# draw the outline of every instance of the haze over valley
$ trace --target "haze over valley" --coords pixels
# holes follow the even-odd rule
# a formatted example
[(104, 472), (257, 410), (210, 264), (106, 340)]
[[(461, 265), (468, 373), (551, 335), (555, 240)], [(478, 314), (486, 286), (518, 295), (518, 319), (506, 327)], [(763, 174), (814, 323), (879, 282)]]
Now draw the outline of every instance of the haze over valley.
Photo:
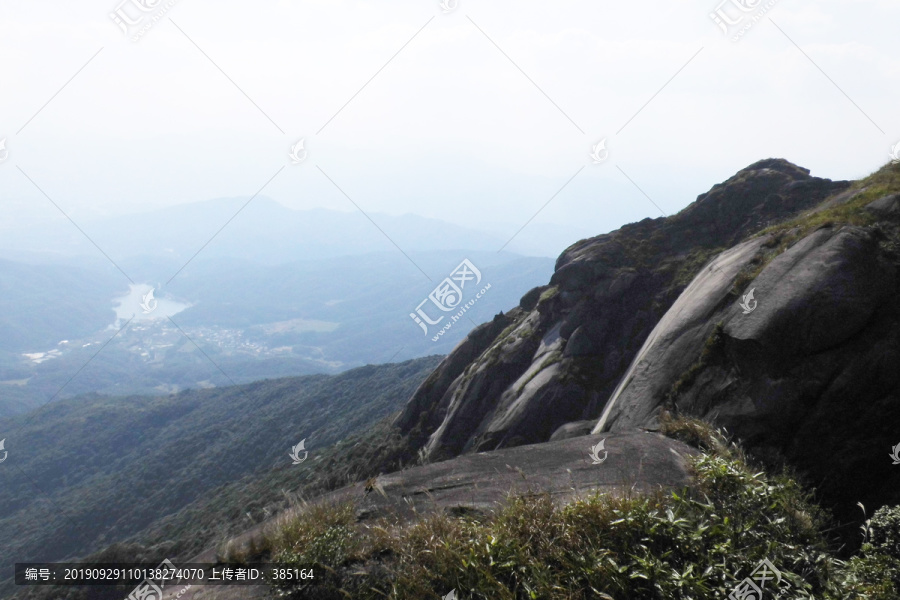
[[(520, 296), (552, 274), (553, 260), (547, 257), (527, 257), (495, 250), (503, 243), (482, 233), (424, 219), (385, 220), (385, 226), (398, 228), (397, 240), (409, 249), (409, 257), (384, 248), (391, 244), (368, 222), (360, 223), (356, 215), (324, 211), (297, 213), (266, 199), (254, 199), (251, 209), (263, 213), (216, 237), (203, 254), (185, 265), (195, 251), (197, 235), (223, 211), (236, 210), (250, 199), (236, 199), (161, 210), (147, 215), (90, 224), (96, 229), (121, 233), (103, 240), (116, 258), (115, 266), (91, 256), (92, 247), (85, 237), (70, 243), (54, 229), (22, 231), (19, 249), (40, 242), (32, 263), (0, 260), (3, 284), (0, 316), (0, 385), (5, 392), (0, 410), (10, 413), (54, 399), (87, 392), (172, 394), (183, 389), (228, 385), (262, 378), (311, 373), (334, 373), (351, 367), (449, 352), (471, 328), (517, 302)], [(481, 272), (481, 287), (490, 282), (492, 291), (435, 343), (419, 326), (409, 317), (440, 281), (464, 260), (470, 260)], [(178, 230), (167, 240), (145, 232), (165, 231), (168, 223), (178, 223)], [(168, 244), (163, 258), (143, 256), (143, 249)], [(256, 240), (257, 251), (243, 255), (245, 239)], [(347, 247), (337, 240), (355, 240)]]

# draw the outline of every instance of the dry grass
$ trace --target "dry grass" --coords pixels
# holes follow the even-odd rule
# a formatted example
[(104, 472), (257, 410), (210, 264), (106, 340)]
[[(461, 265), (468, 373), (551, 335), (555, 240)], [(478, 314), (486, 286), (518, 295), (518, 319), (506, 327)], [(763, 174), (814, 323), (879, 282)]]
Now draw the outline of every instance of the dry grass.
[(733, 586), (765, 557), (780, 567), (797, 596), (832, 600), (867, 597), (880, 600), (897, 597), (889, 579), (896, 573), (879, 571), (876, 584), (871, 571), (891, 562), (873, 562), (865, 557), (851, 569), (830, 555), (823, 536), (824, 521), (820, 510), (810, 503), (808, 494), (789, 477), (768, 475), (750, 468), (739, 451), (723, 434), (707, 424), (684, 418), (665, 418), (664, 432), (705, 450), (694, 464), (698, 484), (688, 492), (619, 496), (595, 494), (559, 507), (548, 495), (513, 496), (494, 515), (479, 519), (436, 512), (411, 523), (383, 519), (369, 524), (357, 523), (353, 503), (309, 507), (270, 531), (266, 543), (273, 559), (316, 570), (318, 586), (276, 588), (281, 597), (302, 598), (414, 599), (441, 598), (455, 588), (459, 598), (514, 599), (700, 600), (727, 597)]

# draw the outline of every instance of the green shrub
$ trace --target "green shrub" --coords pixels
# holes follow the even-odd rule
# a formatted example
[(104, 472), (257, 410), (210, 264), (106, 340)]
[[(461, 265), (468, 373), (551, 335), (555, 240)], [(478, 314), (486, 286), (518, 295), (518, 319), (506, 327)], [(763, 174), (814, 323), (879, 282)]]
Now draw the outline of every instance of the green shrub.
[(896, 546), (900, 507), (880, 509), (870, 521), (871, 540), (859, 555), (844, 563), (832, 555), (825, 536), (828, 526), (824, 513), (811, 502), (811, 495), (790, 477), (754, 471), (743, 458), (743, 453), (707, 424), (682, 418), (664, 420), (666, 433), (690, 441), (705, 451), (692, 461), (696, 484), (684, 491), (641, 495), (592, 494), (561, 506), (547, 494), (534, 493), (510, 497), (494, 514), (477, 518), (436, 512), (411, 523), (383, 519), (375, 524), (355, 524), (353, 503), (309, 508), (269, 536), (274, 559), (308, 568), (313, 560), (327, 577), (314, 588), (281, 588), (281, 595), (299, 598), (441, 598), (455, 588), (459, 598), (515, 600), (524, 599), (706, 600), (722, 599), (765, 558), (781, 571), (792, 598), (894, 600), (900, 597), (900, 562), (891, 553)]
[(869, 541), (874, 551), (891, 557), (900, 560), (900, 506), (886, 507), (879, 508), (867, 523), (869, 530)]
[(559, 294), (559, 290), (557, 286), (552, 286), (546, 290), (540, 295), (539, 300), (539, 304), (547, 302), (554, 298)]
[(846, 563), (842, 565), (835, 582), (831, 587), (829, 598), (852, 600), (897, 600), (900, 596), (900, 561), (883, 554), (873, 553), (870, 545), (864, 545), (859, 555), (853, 557)]

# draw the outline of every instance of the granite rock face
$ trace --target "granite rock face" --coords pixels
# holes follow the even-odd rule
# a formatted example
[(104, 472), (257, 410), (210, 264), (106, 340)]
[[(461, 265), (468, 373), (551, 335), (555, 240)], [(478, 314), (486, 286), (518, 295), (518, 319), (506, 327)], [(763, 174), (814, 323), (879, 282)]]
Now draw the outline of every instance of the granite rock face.
[[(628, 432), (598, 436), (588, 436), (467, 455), (378, 477), (385, 496), (378, 493), (365, 494), (363, 482), (325, 495), (324, 500), (361, 499), (359, 518), (369, 519), (392, 514), (413, 518), (434, 510), (489, 513), (502, 506), (510, 494), (547, 493), (559, 504), (565, 504), (577, 497), (599, 492), (611, 494), (648, 493), (659, 490), (681, 490), (694, 484), (689, 458), (699, 455), (697, 450), (678, 441), (650, 432)], [(590, 449), (602, 440), (606, 450), (599, 452), (602, 463), (596, 464), (590, 457)]]
[[(804, 237), (768, 263), (735, 299), (716, 273), (732, 275), (731, 261), (748, 264), (755, 247), (767, 244), (767, 237), (749, 241), (718, 256), (688, 287), (651, 334), (610, 399), (593, 433), (651, 427), (661, 409), (703, 418), (724, 427), (761, 455), (778, 454), (810, 479), (841, 517), (849, 518), (858, 500), (869, 506), (900, 502), (900, 473), (887, 456), (900, 438), (900, 311), (897, 254), (878, 227), (823, 227)], [(752, 302), (741, 302), (752, 289)]]
[[(605, 434), (466, 455), (377, 477), (378, 488), (366, 490), (366, 482), (358, 482), (315, 498), (312, 502), (325, 504), (354, 501), (359, 521), (373, 521), (382, 517), (413, 522), (428, 513), (443, 512), (451, 514), (490, 514), (505, 506), (511, 495), (547, 494), (560, 506), (595, 493), (621, 495), (669, 490), (680, 491), (695, 484), (690, 460), (700, 452), (679, 441), (650, 432), (630, 432), (621, 434)], [(306, 509), (301, 505), (260, 524), (232, 540), (233, 544), (248, 547), (254, 540), (259, 546), (268, 525)], [(215, 547), (193, 558), (190, 562), (215, 562), (217, 552)], [(602, 440), (606, 449), (598, 452), (599, 464), (592, 460), (590, 450)]]
[[(769, 159), (754, 164), (704, 194), (678, 214), (668, 218), (648, 219), (572, 245), (561, 255), (549, 285), (527, 293), (517, 307), (475, 330), (450, 354), (415, 393), (396, 423), (428, 459), (437, 460), (466, 453), (540, 442), (568, 437), (580, 429), (565, 425), (579, 421), (596, 421), (645, 341), (688, 284), (712, 258), (767, 227), (797, 215), (848, 189), (849, 183), (811, 177), (808, 171), (781, 159)], [(744, 255), (753, 255), (756, 241), (718, 267), (727, 271), (716, 275), (722, 285)], [(698, 314), (696, 336), (704, 336), (706, 324)]]

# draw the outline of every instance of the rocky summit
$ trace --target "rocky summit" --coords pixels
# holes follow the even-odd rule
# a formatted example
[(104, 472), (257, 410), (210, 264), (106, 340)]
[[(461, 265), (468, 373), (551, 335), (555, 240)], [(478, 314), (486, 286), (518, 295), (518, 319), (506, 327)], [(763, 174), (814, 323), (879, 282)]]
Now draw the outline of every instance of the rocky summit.
[(655, 428), (661, 411), (700, 417), (727, 429), (760, 454), (805, 472), (841, 515), (848, 514), (849, 490), (876, 505), (900, 500), (900, 470), (892, 470), (887, 454), (900, 437), (900, 292), (897, 275), (900, 168), (890, 165), (860, 183), (811, 177), (809, 171), (779, 158), (752, 164), (704, 194), (675, 216), (646, 220), (574, 244), (560, 256), (549, 284), (529, 291), (516, 307), (472, 331), (419, 387), (395, 422), (426, 460), (599, 433)]

